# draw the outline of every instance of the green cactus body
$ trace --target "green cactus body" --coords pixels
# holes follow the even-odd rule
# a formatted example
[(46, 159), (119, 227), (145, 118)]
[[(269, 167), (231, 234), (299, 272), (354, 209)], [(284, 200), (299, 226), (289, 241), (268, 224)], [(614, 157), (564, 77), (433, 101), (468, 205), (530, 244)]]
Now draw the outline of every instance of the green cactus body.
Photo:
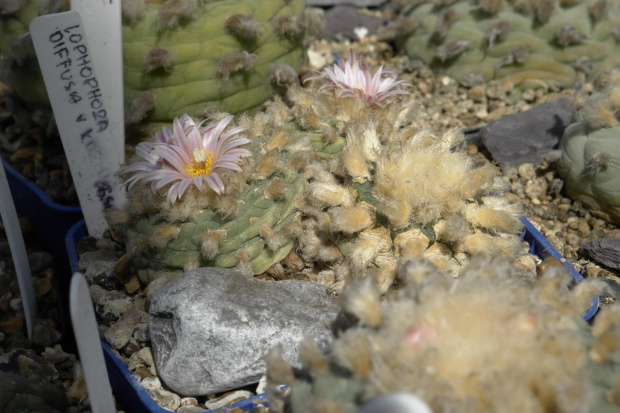
[[(237, 267), (246, 260), (245, 269), (255, 275), (266, 273), (279, 279), (289, 276), (317, 281), (338, 293), (350, 278), (375, 277), (385, 293), (393, 285), (400, 260), (424, 257), (456, 277), (471, 255), (485, 251), (519, 260), (527, 260), (518, 233), (522, 227), (519, 208), (509, 204), (504, 197), (490, 195), (503, 191), (496, 178), (496, 169), (490, 164), (475, 166), (468, 155), (457, 149), (464, 135), (455, 129), (440, 136), (406, 127), (408, 117), (416, 108), (401, 101), (382, 108), (372, 107), (360, 100), (318, 91), (318, 87), (293, 87), (289, 92), (290, 107), (279, 100), (267, 106), (265, 111), (239, 121), (249, 128), (254, 164), (244, 164), (238, 178), (245, 186), (234, 194), (238, 207), (236, 215), (223, 218), (217, 207), (218, 197), (180, 219), (175, 218), (174, 210), (185, 211), (184, 205), (146, 207), (134, 215), (134, 223), (128, 233), (128, 252), (132, 253), (141, 279), (146, 283), (167, 270), (171, 276), (181, 273), (189, 264)], [(212, 258), (204, 257), (204, 233), (221, 230), (227, 234)], [(285, 179), (288, 192), (284, 198), (276, 201), (265, 195), (274, 179)], [(170, 233), (159, 243), (158, 227), (172, 224), (179, 234)], [(269, 247), (269, 237), (281, 237), (285, 242)], [(290, 265), (289, 253), (295, 255), (298, 265)], [(157, 205), (162, 199), (153, 199), (141, 203)], [(150, 248), (136, 247), (149, 239)]]
[[(268, 0), (260, 3), (244, 0), (222, 0), (202, 2), (149, 1), (143, 2), (125, 0), (123, 4), (123, 63), (127, 124), (153, 126), (162, 123), (171, 123), (173, 118), (185, 113), (195, 116), (203, 116), (204, 111), (211, 107), (234, 114), (256, 109), (276, 92), (281, 92), (286, 85), (297, 82), (297, 74), (303, 60), (303, 43), (308, 32), (317, 33), (321, 28), (317, 19), (305, 19), (303, 0)], [(48, 100), (35, 56), (19, 60), (12, 50), (17, 38), (27, 32), (29, 21), (37, 15), (40, 2), (32, 0), (14, 14), (0, 17), (1, 49), (3, 60), (2, 79), (13, 88), (21, 100), (30, 105), (48, 105)], [(299, 33), (289, 34), (276, 27), (278, 20), (289, 17), (296, 20)]]
[[(538, 87), (548, 85), (572, 87), (578, 70), (584, 71), (591, 79), (620, 63), (620, 54), (616, 39), (620, 25), (620, 2), (614, 1), (585, 0), (566, 7), (555, 1), (532, 3), (532, 11), (518, 11), (516, 7), (523, 6), (525, 2), (511, 2), (499, 0), (494, 2), (486, 1), (420, 2), (409, 9), (408, 16), (415, 18), (420, 25), (402, 40), (405, 52), (412, 58), (420, 58), (436, 70), (459, 80), (470, 74), (481, 74), (486, 80), (501, 79), (522, 87)], [(489, 4), (501, 4), (500, 11), (485, 12), (485, 7), (490, 8)], [(607, 7), (604, 14), (595, 14), (595, 6), (603, 4)], [(456, 17), (441, 20), (441, 16), (448, 10), (454, 12)], [(592, 65), (577, 63), (580, 58), (588, 59)]]
[[(198, 263), (202, 266), (233, 267), (238, 263), (236, 255), (241, 248), (248, 249), (251, 268), (256, 275), (266, 271), (274, 262), (278, 262), (285, 258), (293, 246), (292, 240), (286, 240), (277, 251), (269, 251), (258, 234), (261, 223), (267, 223), (276, 231), (281, 231), (283, 226), (298, 217), (293, 210), (293, 196), (303, 191), (304, 184), (301, 174), (291, 173), (285, 180), (289, 192), (283, 200), (271, 201), (264, 198), (263, 193), (271, 180), (266, 180), (247, 187), (239, 196), (243, 201), (238, 215), (231, 219), (223, 218), (213, 211), (207, 210), (199, 214), (192, 220), (181, 224), (178, 236), (162, 249), (151, 249), (143, 256), (134, 259), (141, 281), (148, 283), (163, 273), (173, 277), (181, 273), (187, 263)], [(218, 253), (211, 261), (202, 257), (200, 251), (201, 235), (210, 230), (226, 230), (226, 238), (222, 242)], [(135, 237), (139, 237), (150, 232), (157, 225), (166, 221), (162, 215), (157, 215), (137, 222), (134, 230), (128, 232), (129, 242)]]
[[(616, 118), (617, 108), (617, 102), (613, 97), (620, 90), (613, 81), (606, 90), (592, 96), (582, 109), (576, 113), (577, 121), (567, 127), (561, 139), (560, 148), (562, 155), (558, 168), (558, 172), (565, 182), (565, 189), (569, 196), (581, 202), (596, 215), (613, 222), (620, 223), (620, 127)], [(611, 79), (618, 79), (620, 75), (616, 71)]]

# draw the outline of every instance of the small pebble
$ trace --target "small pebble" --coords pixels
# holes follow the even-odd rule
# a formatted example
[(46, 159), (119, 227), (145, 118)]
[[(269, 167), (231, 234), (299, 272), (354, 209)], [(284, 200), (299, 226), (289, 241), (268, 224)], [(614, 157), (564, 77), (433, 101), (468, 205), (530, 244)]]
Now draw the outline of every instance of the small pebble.
[(195, 406), (182, 406), (177, 409), (177, 413), (198, 413), (207, 411), (206, 409), (201, 407)]
[(158, 377), (150, 377), (142, 380), (141, 383), (144, 388), (148, 390), (153, 390), (160, 389), (161, 387), (161, 383)]
[(225, 394), (217, 398), (205, 402), (205, 407), (210, 410), (214, 410), (225, 406), (248, 398), (252, 396), (251, 392), (244, 390), (237, 390)]
[(166, 390), (160, 388), (160, 389), (149, 390), (149, 394), (158, 405), (163, 408), (170, 411), (176, 411), (180, 406), (180, 396), (176, 394)]
[(135, 340), (141, 343), (144, 343), (150, 341), (150, 338), (148, 332), (148, 323), (139, 323), (141, 324), (137, 324), (134, 330), (133, 336)]
[(198, 402), (196, 398), (194, 397), (184, 397), (186, 398), (182, 398), (180, 401), (181, 406), (198, 406)]

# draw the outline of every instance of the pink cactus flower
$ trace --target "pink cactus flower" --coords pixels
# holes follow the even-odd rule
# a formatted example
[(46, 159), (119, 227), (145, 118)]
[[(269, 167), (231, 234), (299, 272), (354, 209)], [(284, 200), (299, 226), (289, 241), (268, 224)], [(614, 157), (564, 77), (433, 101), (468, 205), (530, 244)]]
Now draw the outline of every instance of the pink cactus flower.
[(382, 65), (372, 77), (372, 66), (368, 63), (362, 57), (358, 60), (351, 49), (349, 60), (340, 59), (339, 63), (334, 65), (333, 70), (326, 68), (316, 76), (309, 77), (304, 81), (323, 78), (329, 80), (330, 82), (322, 86), (320, 90), (328, 88), (338, 89), (338, 96), (354, 96), (358, 98), (363, 99), (366, 103), (381, 106), (385, 106), (387, 99), (391, 96), (402, 94), (407, 94), (410, 92), (400, 89), (393, 89), (398, 86), (410, 86), (401, 80), (397, 80), (397, 74), (391, 69), (384, 69)]
[(174, 118), (172, 131), (166, 127), (154, 136), (154, 142), (140, 142), (136, 147), (136, 154), (145, 160), (134, 163), (124, 170), (123, 173), (134, 173), (125, 183), (131, 188), (137, 181), (150, 182), (153, 191), (158, 194), (166, 185), (171, 184), (167, 191), (167, 201), (172, 204), (181, 197), (192, 183), (201, 191), (204, 182), (218, 194), (223, 194), (225, 187), (217, 172), (226, 169), (241, 171), (238, 163), (242, 157), (250, 156), (252, 152), (238, 147), (251, 142), (247, 137), (238, 134), (246, 130), (246, 127), (236, 127), (222, 133), (234, 117), (229, 116), (205, 126), (197, 125), (190, 116), (184, 115), (180, 118)]

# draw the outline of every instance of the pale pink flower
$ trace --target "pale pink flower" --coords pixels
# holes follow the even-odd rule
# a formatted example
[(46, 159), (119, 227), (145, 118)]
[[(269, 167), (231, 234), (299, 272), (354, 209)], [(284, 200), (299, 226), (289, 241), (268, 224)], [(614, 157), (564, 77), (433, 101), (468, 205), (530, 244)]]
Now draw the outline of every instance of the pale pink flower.
[(141, 142), (136, 147), (136, 154), (145, 159), (129, 166), (122, 173), (134, 173), (125, 183), (131, 188), (137, 181), (150, 182), (152, 190), (158, 194), (164, 186), (171, 184), (167, 191), (167, 201), (172, 204), (181, 197), (192, 183), (201, 191), (204, 181), (218, 194), (224, 193), (224, 184), (217, 172), (226, 169), (241, 171), (238, 163), (241, 157), (250, 156), (252, 152), (238, 147), (251, 141), (243, 135), (237, 135), (248, 129), (244, 127), (236, 127), (222, 133), (234, 117), (229, 116), (203, 127), (186, 114), (179, 118), (174, 118), (172, 131), (166, 127), (154, 136), (153, 142)]
[(358, 60), (351, 49), (349, 61), (342, 59), (333, 66), (333, 70), (326, 68), (318, 75), (307, 78), (307, 80), (323, 78), (329, 80), (328, 84), (322, 86), (320, 90), (328, 88), (339, 89), (338, 96), (354, 96), (363, 100), (369, 104), (375, 104), (379, 106), (384, 106), (387, 102), (388, 97), (400, 94), (407, 94), (410, 92), (400, 89), (393, 89), (398, 86), (410, 86), (401, 80), (397, 80), (397, 74), (391, 69), (384, 69), (382, 65), (372, 76), (372, 66), (368, 63), (362, 57)]

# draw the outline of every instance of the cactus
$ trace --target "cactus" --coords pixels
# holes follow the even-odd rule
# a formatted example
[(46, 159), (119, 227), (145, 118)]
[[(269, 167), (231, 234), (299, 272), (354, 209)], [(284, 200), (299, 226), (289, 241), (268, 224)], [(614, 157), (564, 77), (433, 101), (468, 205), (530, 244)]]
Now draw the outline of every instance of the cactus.
[[(453, 411), (463, 412), (524, 411), (551, 412), (618, 412), (620, 385), (620, 305), (604, 308), (590, 329), (581, 314), (603, 285), (600, 281), (585, 281), (569, 291), (570, 277), (561, 266), (547, 271), (537, 280), (503, 260), (479, 256), (470, 261), (458, 281), (423, 261), (408, 261), (399, 268), (399, 277), (404, 286), (398, 298), (382, 303), (380, 291), (369, 278), (348, 285), (342, 295), (342, 312), (333, 325), (335, 336), (327, 355), (323, 355), (311, 338), (301, 345), (299, 356), (304, 367), (295, 370), (281, 357), (278, 347), (267, 356), (270, 402), (271, 411), (291, 413), (332, 412), (355, 413), (364, 402), (386, 394), (409, 392), (422, 399), (437, 413)], [(290, 385), (290, 391), (281, 394), (277, 389), (282, 384)]]
[[(132, 254), (141, 279), (146, 282), (163, 272), (173, 275), (197, 265), (236, 266), (255, 275), (265, 273), (273, 278), (300, 277), (316, 281), (337, 292), (352, 278), (371, 276), (377, 279), (384, 293), (393, 285), (396, 267), (401, 259), (424, 257), (456, 276), (470, 256), (481, 251), (490, 251), (517, 261), (533, 270), (534, 262), (521, 247), (519, 209), (500, 195), (505, 186), (491, 163), (477, 164), (458, 147), (463, 141), (463, 133), (454, 129), (439, 137), (429, 131), (417, 131), (408, 125), (416, 104), (397, 95), (374, 106), (363, 92), (344, 97), (313, 82), (309, 88), (291, 87), (287, 96), (288, 106), (278, 99), (254, 117), (245, 116), (238, 122), (249, 129), (251, 157), (243, 160), (240, 172), (226, 171), (222, 177), (226, 190), (220, 195), (190, 187), (179, 201), (171, 205), (163, 194), (154, 193), (143, 183), (137, 183), (130, 190), (131, 206), (130, 216), (111, 223), (112, 227), (127, 232), (127, 250)], [(272, 190), (279, 185), (287, 191)], [(279, 197), (271, 195), (279, 192), (287, 194)]]
[[(574, 87), (577, 72), (583, 72), (592, 79), (620, 62), (620, 55), (617, 43), (620, 39), (620, 2), (603, 0), (547, 0), (534, 2), (493, 0), (467, 1), (399, 0), (399, 4), (404, 6), (404, 14), (394, 24), (398, 43), (411, 58), (420, 58), (435, 70), (459, 80), (470, 74), (482, 75), (486, 80), (499, 79), (523, 88), (532, 87)], [(400, 33), (398, 28), (408, 26), (405, 30), (407, 34)]]
[[(245, 0), (187, 1), (154, 1), (124, 0), (122, 4), (123, 18), (123, 58), (125, 97), (127, 105), (126, 122), (130, 125), (168, 123), (185, 113), (195, 116), (203, 116), (203, 112), (212, 106), (233, 114), (256, 109), (276, 92), (282, 92), (287, 84), (298, 82), (297, 77), (303, 58), (303, 46), (310, 35), (318, 35), (322, 30), (322, 13), (314, 9), (304, 10), (304, 0), (268, 0), (260, 3), (260, 8), (255, 2)], [(1, 52), (3, 56), (2, 78), (26, 104), (38, 107), (47, 105), (47, 97), (27, 29), (30, 20), (40, 13), (60, 11), (68, 7), (67, 2), (60, 0), (51, 2), (27, 1), (19, 10), (0, 16)]]
[(575, 121), (566, 128), (560, 142), (561, 158), (557, 169), (565, 183), (564, 188), (570, 197), (581, 202), (591, 210), (593, 214), (615, 223), (620, 223), (620, 107), (620, 71), (615, 70), (608, 74), (607, 87), (587, 98), (580, 96), (576, 97), (575, 104), (579, 109), (575, 114)]

